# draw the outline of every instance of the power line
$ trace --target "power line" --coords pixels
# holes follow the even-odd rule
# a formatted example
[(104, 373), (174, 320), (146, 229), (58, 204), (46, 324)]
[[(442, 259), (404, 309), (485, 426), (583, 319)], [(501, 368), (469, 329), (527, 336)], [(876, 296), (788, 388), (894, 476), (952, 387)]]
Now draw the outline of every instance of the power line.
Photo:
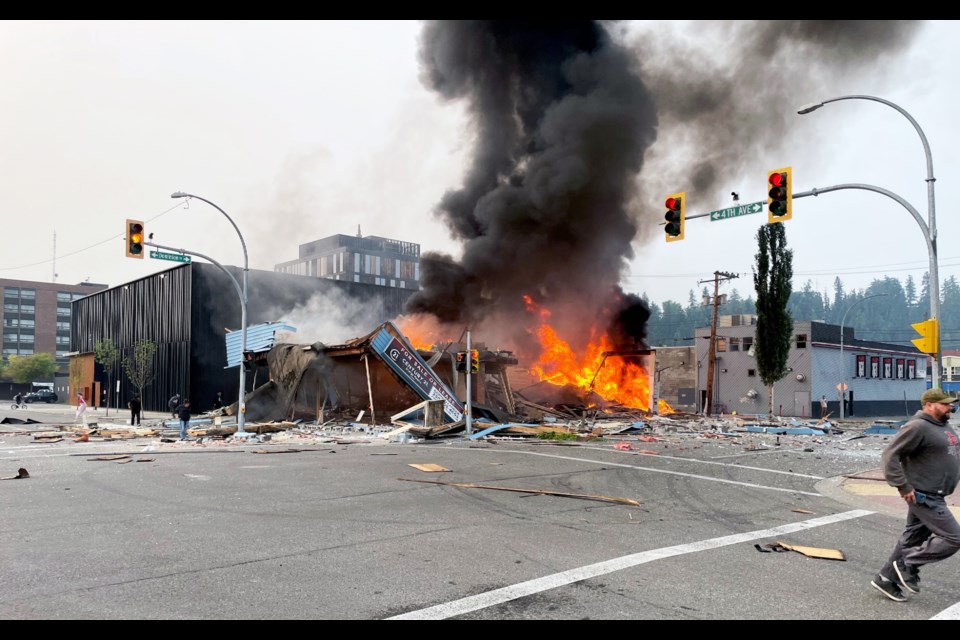
[[(0, 271), (11, 271), (41, 265), (48, 263), (54, 262), (59, 258), (66, 258), (78, 254), (116, 239), (124, 237), (124, 232), (105, 239), (101, 241), (80, 249), (48, 259), (29, 264), (12, 267), (0, 267)], [(182, 203), (178, 202), (171, 207), (152, 217), (147, 220), (149, 222), (155, 220), (176, 208), (180, 207)]]

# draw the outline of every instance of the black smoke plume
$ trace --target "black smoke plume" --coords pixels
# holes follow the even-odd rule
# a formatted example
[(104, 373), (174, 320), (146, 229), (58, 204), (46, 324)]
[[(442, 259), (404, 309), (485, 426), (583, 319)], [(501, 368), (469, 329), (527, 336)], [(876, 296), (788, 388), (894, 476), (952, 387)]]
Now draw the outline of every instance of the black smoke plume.
[(635, 55), (613, 41), (602, 25), (592, 21), (436, 21), (425, 24), (421, 44), (422, 81), (447, 100), (465, 100), (476, 135), (474, 156), (461, 188), (445, 194), (436, 211), (465, 247), (459, 262), (445, 255), (425, 254), (421, 263), (422, 289), (409, 300), (408, 311), (431, 313), (446, 322), (480, 325), (495, 315), (498, 327), (512, 326), (520, 343), (531, 316), (525, 312), (524, 294), (555, 312), (551, 324), (564, 324), (570, 338), (584, 337), (591, 326), (618, 320), (630, 306), (642, 309), (628, 314), (634, 321), (627, 331), (635, 339), (643, 338), (646, 307), (641, 299), (625, 295), (617, 285), (631, 252), (636, 225), (626, 209), (636, 194), (635, 178), (642, 165), (643, 153), (656, 136), (656, 116), (651, 96), (637, 72)]

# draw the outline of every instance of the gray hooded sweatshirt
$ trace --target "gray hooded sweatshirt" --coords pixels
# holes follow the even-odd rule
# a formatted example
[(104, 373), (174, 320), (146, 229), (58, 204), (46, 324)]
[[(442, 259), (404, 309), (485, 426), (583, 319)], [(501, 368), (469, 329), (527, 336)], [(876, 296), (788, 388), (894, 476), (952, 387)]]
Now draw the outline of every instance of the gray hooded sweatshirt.
[(930, 495), (946, 496), (952, 494), (960, 479), (960, 449), (957, 435), (946, 421), (941, 422), (919, 410), (898, 432), (882, 454), (883, 472), (888, 484), (897, 488), (901, 495), (917, 490)]

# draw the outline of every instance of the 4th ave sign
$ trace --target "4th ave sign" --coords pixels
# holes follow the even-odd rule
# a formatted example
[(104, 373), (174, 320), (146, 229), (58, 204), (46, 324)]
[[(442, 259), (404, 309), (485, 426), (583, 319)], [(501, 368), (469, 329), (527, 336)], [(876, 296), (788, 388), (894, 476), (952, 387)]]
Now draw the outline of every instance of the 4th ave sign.
[(752, 203), (710, 212), (708, 215), (711, 221), (718, 221), (748, 215), (759, 213), (763, 210), (764, 201), (760, 201)]
[(190, 256), (182, 254), (176, 254), (157, 251), (151, 251), (149, 255), (152, 258), (172, 261), (184, 263), (191, 263), (192, 261)]

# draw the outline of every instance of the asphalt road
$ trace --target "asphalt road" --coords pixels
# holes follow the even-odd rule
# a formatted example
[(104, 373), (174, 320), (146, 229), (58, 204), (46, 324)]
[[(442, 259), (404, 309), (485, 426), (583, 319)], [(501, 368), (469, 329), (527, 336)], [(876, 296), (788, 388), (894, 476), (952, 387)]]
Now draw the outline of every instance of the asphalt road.
[[(657, 455), (613, 449), (615, 439), (567, 445), (527, 439), (474, 442), (456, 438), (422, 444), (393, 444), (357, 433), (340, 434), (349, 444), (278, 435), (269, 442), (161, 443), (157, 437), (116, 442), (40, 442), (29, 431), (50, 428), (73, 408), (50, 409), (50, 427), (0, 425), (0, 478), (27, 468), (30, 478), (0, 481), (0, 619), (642, 619), (643, 620), (927, 619), (950, 611), (959, 598), (960, 562), (955, 557), (923, 570), (923, 592), (900, 604), (886, 599), (868, 585), (901, 531), (902, 517), (874, 508), (868, 498), (842, 491), (842, 476), (877, 466), (883, 437), (781, 437), (751, 434), (723, 440), (671, 433), (656, 443), (623, 440)], [(776, 542), (841, 550), (846, 561), (813, 559), (798, 552), (762, 553), (755, 546)], [(453, 482), (529, 490), (620, 497), (639, 501), (640, 507), (576, 497), (432, 484)], [(450, 472), (422, 472), (409, 464), (439, 464)], [(96, 460), (98, 456), (129, 454), (128, 460)]]

